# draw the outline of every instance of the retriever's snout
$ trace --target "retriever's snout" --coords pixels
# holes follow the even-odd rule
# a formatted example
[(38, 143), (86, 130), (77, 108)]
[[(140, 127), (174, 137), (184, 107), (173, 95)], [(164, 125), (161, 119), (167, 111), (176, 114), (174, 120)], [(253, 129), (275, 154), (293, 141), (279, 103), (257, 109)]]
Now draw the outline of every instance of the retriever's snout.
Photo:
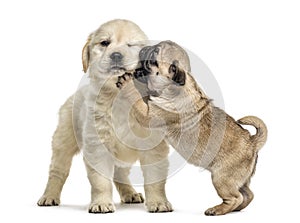
[(122, 61), (123, 57), (123, 55), (121, 53), (117, 52), (113, 52), (110, 56), (110, 57), (112, 61), (112, 62), (116, 63), (120, 63)]

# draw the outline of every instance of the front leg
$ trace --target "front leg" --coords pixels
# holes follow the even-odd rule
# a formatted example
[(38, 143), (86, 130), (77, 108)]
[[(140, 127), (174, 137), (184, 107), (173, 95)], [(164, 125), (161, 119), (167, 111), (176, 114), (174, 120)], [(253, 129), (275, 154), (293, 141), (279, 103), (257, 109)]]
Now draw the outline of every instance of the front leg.
[[(169, 148), (165, 141), (162, 141), (159, 145), (149, 150), (140, 151), (140, 162), (144, 177), (144, 184), (146, 200), (146, 206), (149, 212), (168, 212), (173, 211), (171, 203), (167, 199), (165, 191), (165, 185), (168, 172), (168, 165), (169, 167), (168, 156)], [(133, 75), (129, 73), (125, 73), (125, 74), (119, 77), (116, 84), (120, 91), (120, 100), (127, 100), (132, 106), (133, 111), (136, 119), (143, 127), (149, 128), (149, 124), (151, 120), (149, 113), (149, 108), (147, 104), (143, 101), (142, 97), (138, 91), (135, 87), (133, 80)], [(150, 126), (153, 127), (153, 121)]]
[[(90, 182), (91, 186), (91, 202), (89, 208), (89, 213), (111, 213), (115, 211), (115, 207), (113, 203), (112, 196), (112, 180), (106, 176), (102, 175), (102, 173), (100, 173), (93, 167), (90, 164), (86, 159), (84, 159), (88, 175), (88, 178)], [(113, 163), (112, 165), (107, 168), (113, 168)]]
[(154, 148), (150, 150), (145, 151), (141, 151), (140, 159), (141, 167), (143, 172), (144, 178), (144, 184), (146, 200), (146, 206), (149, 212), (169, 212), (173, 211), (172, 205), (168, 200), (166, 196), (165, 187), (166, 180), (168, 172), (168, 168), (169, 164), (168, 157), (169, 148), (165, 141), (162, 141), (159, 145)]
[(139, 92), (136, 88), (133, 81), (133, 75), (130, 73), (126, 73), (121, 76), (118, 77), (118, 81), (116, 85), (120, 90), (120, 94), (122, 94), (122, 98), (126, 99), (132, 106), (133, 111), (135, 117), (140, 124), (144, 127), (148, 128), (149, 126), (150, 121), (151, 117), (149, 115), (149, 108), (142, 98), (141, 94)]
[(104, 133), (108, 134), (108, 131), (103, 127), (105, 126), (104, 119), (102, 118), (95, 119), (96, 114), (95, 110), (93, 106), (87, 106), (87, 113), (83, 131), (83, 142), (82, 149), (84, 160), (86, 167), (88, 178), (90, 182), (91, 186), (91, 202), (89, 208), (89, 213), (110, 213), (115, 211), (115, 207), (113, 203), (112, 194), (112, 183), (114, 167), (114, 161), (112, 156), (108, 149), (107, 140)]

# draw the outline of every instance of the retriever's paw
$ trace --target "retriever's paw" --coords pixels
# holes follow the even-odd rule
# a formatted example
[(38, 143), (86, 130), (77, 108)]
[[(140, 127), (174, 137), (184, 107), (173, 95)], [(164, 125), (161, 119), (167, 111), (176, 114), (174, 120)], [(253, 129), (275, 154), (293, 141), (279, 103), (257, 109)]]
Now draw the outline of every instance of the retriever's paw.
[(118, 80), (116, 84), (116, 86), (120, 89), (126, 85), (128, 81), (129, 83), (133, 78), (133, 74), (131, 73), (125, 72), (127, 73), (122, 74), (124, 75), (118, 76)]
[(159, 201), (155, 202), (147, 202), (146, 205), (148, 211), (152, 213), (163, 212), (172, 212), (173, 210), (171, 203), (167, 201)]
[(129, 193), (124, 195), (123, 196), (121, 200), (123, 203), (143, 203), (144, 201), (143, 195), (140, 193)]
[(37, 205), (40, 206), (58, 206), (60, 203), (60, 199), (57, 197), (47, 196), (45, 195), (43, 196), (38, 200)]
[(115, 207), (113, 203), (92, 203), (91, 205), (90, 203), (89, 209), (89, 213), (93, 213), (95, 214), (100, 213), (104, 214), (105, 213), (113, 213), (115, 211)]

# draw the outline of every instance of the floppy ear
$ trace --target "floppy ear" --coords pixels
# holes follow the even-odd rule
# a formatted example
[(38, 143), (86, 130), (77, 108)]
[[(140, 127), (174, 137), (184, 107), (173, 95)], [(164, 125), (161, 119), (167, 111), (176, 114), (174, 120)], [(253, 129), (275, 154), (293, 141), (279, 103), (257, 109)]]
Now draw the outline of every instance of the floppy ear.
[(179, 64), (177, 60), (176, 60), (172, 63), (171, 67), (173, 75), (172, 80), (176, 83), (181, 86), (185, 85), (186, 75), (185, 71), (179, 68), (178, 65)]
[(90, 57), (90, 43), (92, 38), (91, 35), (90, 35), (86, 43), (83, 48), (82, 53), (82, 61), (83, 69), (84, 73), (86, 73), (88, 69)]

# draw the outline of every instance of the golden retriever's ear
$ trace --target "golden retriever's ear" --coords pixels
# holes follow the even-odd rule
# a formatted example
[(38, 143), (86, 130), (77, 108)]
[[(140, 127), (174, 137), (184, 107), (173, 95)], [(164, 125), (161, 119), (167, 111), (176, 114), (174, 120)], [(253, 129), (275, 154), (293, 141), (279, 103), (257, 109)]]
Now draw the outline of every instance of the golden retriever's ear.
[(89, 65), (90, 55), (90, 43), (92, 38), (91, 35), (90, 35), (86, 43), (83, 48), (82, 53), (82, 59), (83, 71), (86, 73), (88, 69)]

